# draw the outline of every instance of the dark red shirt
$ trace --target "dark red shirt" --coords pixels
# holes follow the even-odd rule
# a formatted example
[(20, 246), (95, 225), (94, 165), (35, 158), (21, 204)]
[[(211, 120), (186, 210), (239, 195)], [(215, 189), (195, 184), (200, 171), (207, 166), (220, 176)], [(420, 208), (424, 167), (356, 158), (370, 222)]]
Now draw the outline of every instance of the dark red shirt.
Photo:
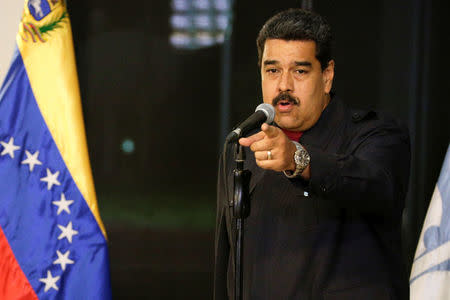
[(289, 138), (291, 140), (298, 142), (300, 138), (303, 134), (303, 132), (292, 131), (281, 128), (282, 130)]

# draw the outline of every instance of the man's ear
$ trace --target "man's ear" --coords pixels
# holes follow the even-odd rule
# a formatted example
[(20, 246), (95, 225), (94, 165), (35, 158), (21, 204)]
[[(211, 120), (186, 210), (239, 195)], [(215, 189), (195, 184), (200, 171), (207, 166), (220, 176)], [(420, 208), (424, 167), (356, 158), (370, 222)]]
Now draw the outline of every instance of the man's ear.
[(334, 68), (335, 64), (334, 60), (330, 60), (328, 63), (328, 66), (324, 69), (322, 73), (324, 85), (324, 90), (326, 94), (329, 94), (331, 90), (333, 82), (334, 76)]

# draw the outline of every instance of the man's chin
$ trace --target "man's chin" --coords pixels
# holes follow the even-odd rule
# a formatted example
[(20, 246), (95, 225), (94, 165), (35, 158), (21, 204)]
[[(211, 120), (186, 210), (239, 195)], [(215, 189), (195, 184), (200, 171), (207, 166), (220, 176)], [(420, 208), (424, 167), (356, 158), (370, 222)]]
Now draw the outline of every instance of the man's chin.
[(276, 123), (280, 128), (292, 131), (302, 131), (301, 128), (301, 122), (288, 116), (284, 116), (280, 118), (277, 118), (276, 116), (275, 121)]

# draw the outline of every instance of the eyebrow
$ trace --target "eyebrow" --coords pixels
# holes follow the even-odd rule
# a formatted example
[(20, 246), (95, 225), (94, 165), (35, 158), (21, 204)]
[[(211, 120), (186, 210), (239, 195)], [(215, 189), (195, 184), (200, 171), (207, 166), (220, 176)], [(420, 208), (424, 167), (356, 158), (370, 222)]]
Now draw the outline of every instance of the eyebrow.
[(295, 61), (295, 65), (298, 66), (306, 66), (310, 67), (312, 66), (311, 62), (305, 61)]
[[(296, 61), (293, 63), (297, 66), (304, 66), (311, 67), (312, 65), (312, 63), (307, 61)], [(279, 63), (279, 61), (275, 60), (267, 60), (263, 62), (263, 64), (264, 66), (269, 65), (274, 65)]]
[(267, 65), (274, 65), (280, 62), (276, 60), (267, 60), (262, 63), (266, 66)]

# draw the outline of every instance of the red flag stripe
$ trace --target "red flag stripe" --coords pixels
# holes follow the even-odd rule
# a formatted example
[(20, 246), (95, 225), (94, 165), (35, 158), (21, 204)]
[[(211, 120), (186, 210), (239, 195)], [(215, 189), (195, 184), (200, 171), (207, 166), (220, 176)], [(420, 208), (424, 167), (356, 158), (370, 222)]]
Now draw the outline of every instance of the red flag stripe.
[(22, 270), (19, 265), (11, 249), (7, 239), (1, 227), (0, 228), (0, 299), (9, 300), (32, 300), (39, 300), (36, 294)]

